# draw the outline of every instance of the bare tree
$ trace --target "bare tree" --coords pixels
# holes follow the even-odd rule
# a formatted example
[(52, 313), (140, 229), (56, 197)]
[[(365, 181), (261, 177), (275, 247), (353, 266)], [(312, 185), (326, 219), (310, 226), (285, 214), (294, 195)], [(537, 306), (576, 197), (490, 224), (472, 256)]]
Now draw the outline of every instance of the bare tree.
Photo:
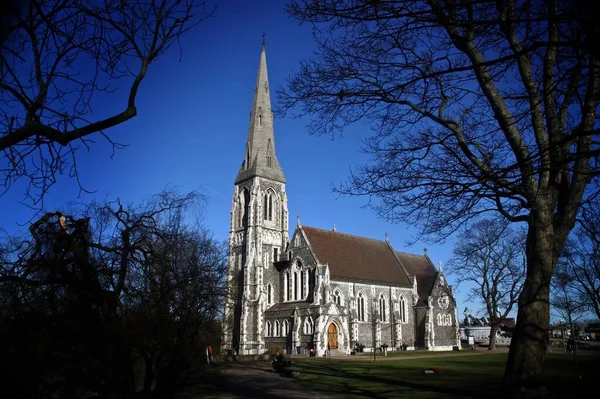
[(483, 304), (485, 308), (490, 327), (489, 350), (495, 350), (496, 334), (500, 331), (502, 322), (511, 312), (517, 304), (525, 273), (524, 236), (513, 231), (501, 220), (483, 219), (464, 229), (459, 236), (451, 258), (447, 264), (448, 272), (456, 277), (459, 285), (463, 283), (472, 284), (468, 298)]
[(30, 227), (31, 238), (26, 240), (3, 240), (0, 252), (0, 337), (3, 343), (0, 352), (0, 381), (7, 391), (26, 397), (33, 396), (82, 397), (86, 396), (119, 397), (137, 392), (167, 395), (186, 375), (193, 359), (201, 357), (205, 346), (218, 330), (217, 322), (225, 293), (226, 246), (214, 240), (206, 229), (184, 222), (191, 215), (186, 211), (199, 199), (196, 194), (179, 195), (173, 192), (163, 192), (141, 206), (125, 206), (119, 203), (93, 203), (77, 217), (58, 212), (48, 213)]
[(582, 209), (581, 215), (577, 226), (571, 235), (563, 251), (563, 259), (562, 272), (569, 277), (570, 297), (571, 301), (577, 302), (578, 306), (586, 312), (593, 312), (598, 320), (600, 320), (600, 208), (596, 203), (592, 203)]
[[(76, 154), (79, 150), (89, 148), (99, 137), (107, 140), (114, 150), (121, 147), (106, 131), (137, 116), (137, 95), (149, 67), (188, 31), (201, 21), (212, 15), (215, 9), (209, 7), (209, 0), (30, 0), (17, 7), (13, 7), (4, 15), (0, 43), (0, 154), (0, 171), (4, 190), (8, 190), (11, 184), (20, 179), (28, 181), (26, 195), (36, 204), (63, 173), (78, 179)], [(113, 109), (98, 111), (98, 104), (105, 103), (118, 88), (127, 90), (123, 104), (115, 103)]]
[(583, 319), (585, 315), (587, 306), (583, 305), (580, 301), (574, 299), (579, 295), (577, 289), (573, 283), (573, 279), (567, 262), (559, 261), (555, 275), (552, 282), (551, 301), (551, 311), (554, 319), (559, 321), (561, 325), (566, 324), (569, 328), (570, 335), (566, 349), (568, 351), (573, 351), (574, 360), (576, 368), (576, 371), (579, 375), (578, 352), (576, 329)]
[(407, 1), (317, 0), (292, 0), (286, 10), (298, 22), (311, 24), (318, 45), (314, 59), (304, 62), (285, 88), (279, 91), (280, 114), (294, 109), (296, 116), (312, 114), (311, 131), (332, 134), (357, 121), (369, 122), (375, 131), (364, 146), (372, 162), (355, 170), (347, 182), (335, 188), (343, 194), (369, 196), (371, 205), (380, 216), (394, 222), (407, 222), (418, 227), (426, 238), (442, 240), (470, 220), (490, 212), (527, 225), (527, 274), (519, 300), (517, 321), (502, 387), (504, 397), (549, 396), (543, 381), (544, 356), (549, 325), (549, 290), (554, 268), (580, 208), (598, 189), (589, 183), (598, 176), (597, 111), (600, 98), (599, 57), (588, 45), (593, 34), (568, 1), (504, 1), (440, 0)]

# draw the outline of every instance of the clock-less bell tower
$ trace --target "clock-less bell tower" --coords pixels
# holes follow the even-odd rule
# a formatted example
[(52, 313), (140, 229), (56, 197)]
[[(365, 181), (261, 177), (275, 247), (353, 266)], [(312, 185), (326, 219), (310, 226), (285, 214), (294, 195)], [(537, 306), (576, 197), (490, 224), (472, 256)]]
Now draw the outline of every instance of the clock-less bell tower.
[(271, 105), (267, 69), (265, 44), (263, 40), (243, 162), (235, 179), (230, 222), (228, 265), (228, 296), (225, 303), (222, 336), (222, 353), (245, 354), (257, 354), (265, 351), (263, 314), (268, 301), (265, 285), (265, 275), (285, 250), (288, 240), (288, 216), (286, 190), (286, 181), (275, 151), (274, 132), (274, 121)]

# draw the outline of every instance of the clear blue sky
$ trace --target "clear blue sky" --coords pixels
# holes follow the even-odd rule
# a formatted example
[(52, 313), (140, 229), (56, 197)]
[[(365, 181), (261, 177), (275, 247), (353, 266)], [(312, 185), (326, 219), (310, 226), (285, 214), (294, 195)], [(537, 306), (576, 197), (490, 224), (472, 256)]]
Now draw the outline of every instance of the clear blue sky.
[[(300, 26), (283, 13), (284, 0), (260, 1), (229, 0), (220, 2), (215, 18), (203, 22), (181, 40), (181, 53), (176, 45), (151, 67), (138, 95), (138, 117), (107, 132), (115, 141), (129, 145), (111, 156), (110, 147), (99, 137), (95, 137), (97, 144), (79, 153), (78, 160), (82, 185), (95, 193), (80, 195), (76, 181), (62, 175), (45, 199), (44, 210), (64, 209), (68, 201), (113, 200), (119, 198), (124, 202), (136, 203), (168, 186), (179, 188), (183, 191), (197, 190), (209, 196), (204, 224), (211, 229), (217, 239), (227, 240), (234, 180), (243, 158), (263, 32), (266, 37), (267, 59), (272, 101), (277, 101), (275, 91), (298, 66), (301, 60), (310, 56), (313, 46), (310, 26)], [(367, 198), (339, 198), (331, 189), (331, 184), (343, 181), (351, 168), (367, 161), (360, 151), (360, 140), (370, 133), (369, 126), (352, 127), (342, 139), (308, 134), (305, 127), (309, 120), (287, 118), (275, 120), (276, 152), (286, 176), (291, 230), (295, 227), (298, 213), (302, 224), (329, 230), (335, 224), (338, 231), (383, 240), (386, 232), (396, 250), (421, 254), (425, 246), (435, 266), (449, 261), (454, 243), (432, 245), (422, 242), (408, 248), (405, 243), (413, 231), (406, 225), (395, 225), (378, 218), (373, 211), (364, 208)], [(0, 199), (0, 226), (11, 232), (25, 229), (34, 212), (20, 203), (24, 190), (23, 184), (15, 184)], [(94, 107), (97, 116), (123, 110), (125, 98), (118, 93)], [(456, 293), (460, 319), (464, 307), (479, 311), (480, 306), (465, 303), (466, 288), (461, 287)]]

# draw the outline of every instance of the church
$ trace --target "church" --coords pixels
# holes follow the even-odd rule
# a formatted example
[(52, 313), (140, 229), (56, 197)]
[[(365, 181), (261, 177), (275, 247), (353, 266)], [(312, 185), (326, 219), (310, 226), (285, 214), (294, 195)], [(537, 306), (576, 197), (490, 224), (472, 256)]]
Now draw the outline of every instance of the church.
[(302, 225), (298, 218), (290, 238), (286, 179), (276, 154), (265, 46), (263, 41), (243, 161), (235, 179), (230, 224), (227, 282), (228, 296), (224, 304), (221, 352), (240, 355), (269, 353), (280, 350), (287, 354), (343, 355), (359, 349), (370, 351), (385, 347), (391, 350), (451, 350), (460, 345), (459, 324), (452, 288), (427, 255), (418, 255), (395, 251), (388, 239), (378, 240)]

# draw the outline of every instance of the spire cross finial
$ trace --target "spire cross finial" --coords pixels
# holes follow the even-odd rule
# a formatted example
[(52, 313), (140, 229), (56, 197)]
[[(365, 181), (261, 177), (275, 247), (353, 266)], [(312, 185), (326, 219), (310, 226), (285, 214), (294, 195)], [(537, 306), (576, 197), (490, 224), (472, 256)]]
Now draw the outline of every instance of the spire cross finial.
[(427, 254), (427, 247), (423, 247), (425, 248), (423, 249), (425, 254)]
[(386, 231), (385, 236), (386, 242), (389, 242), (389, 235)]
[(265, 34), (263, 31), (262, 38), (262, 45), (265, 46)]
[(297, 214), (297, 224), (300, 225), (300, 214)]

